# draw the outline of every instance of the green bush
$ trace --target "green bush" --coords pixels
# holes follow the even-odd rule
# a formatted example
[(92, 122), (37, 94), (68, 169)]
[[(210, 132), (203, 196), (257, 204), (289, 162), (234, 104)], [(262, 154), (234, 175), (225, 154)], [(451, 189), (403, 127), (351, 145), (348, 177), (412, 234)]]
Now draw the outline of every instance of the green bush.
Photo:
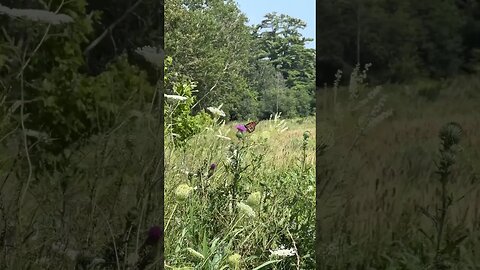
[(181, 144), (194, 135), (197, 134), (206, 127), (212, 124), (212, 118), (205, 112), (203, 110), (193, 116), (192, 110), (195, 105), (196, 98), (193, 94), (196, 84), (188, 78), (177, 73), (171, 74), (169, 72), (169, 68), (172, 64), (172, 58), (168, 56), (165, 62), (165, 83), (168, 92), (174, 92), (171, 98), (169, 94), (165, 96), (165, 108), (164, 112), (165, 126), (165, 132), (166, 136), (172, 136), (175, 142)]

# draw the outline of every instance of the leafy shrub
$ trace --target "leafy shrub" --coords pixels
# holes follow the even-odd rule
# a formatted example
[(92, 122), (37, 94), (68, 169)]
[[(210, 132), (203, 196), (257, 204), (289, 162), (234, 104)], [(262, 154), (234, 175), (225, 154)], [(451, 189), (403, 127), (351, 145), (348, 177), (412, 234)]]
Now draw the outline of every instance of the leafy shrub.
[(169, 68), (172, 64), (172, 57), (167, 57), (165, 61), (165, 83), (168, 92), (172, 91), (174, 95), (171, 99), (169, 95), (165, 95), (165, 108), (164, 112), (165, 126), (165, 134), (173, 136), (176, 142), (183, 143), (189, 138), (198, 133), (203, 129), (212, 123), (212, 119), (206, 112), (202, 111), (194, 115), (192, 114), (192, 110), (195, 105), (196, 98), (193, 94), (196, 84), (186, 77), (177, 73), (171, 74), (169, 72)]

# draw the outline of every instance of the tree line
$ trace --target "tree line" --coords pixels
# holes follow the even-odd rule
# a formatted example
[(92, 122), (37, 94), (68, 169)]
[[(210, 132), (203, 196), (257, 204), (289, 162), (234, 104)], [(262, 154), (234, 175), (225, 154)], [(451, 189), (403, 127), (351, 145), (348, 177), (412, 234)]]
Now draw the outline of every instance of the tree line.
[(222, 104), (228, 119), (234, 120), (259, 118), (264, 119), (277, 112), (282, 112), (285, 117), (306, 116), (312, 114), (314, 110), (315, 50), (306, 48), (305, 44), (312, 39), (304, 38), (299, 31), (307, 26), (305, 22), (287, 15), (272, 13), (266, 14), (261, 24), (249, 26), (246, 17), (241, 11), (235, 1), (215, 0), (211, 1), (181, 0), (166, 0), (165, 5), (165, 51), (173, 60), (172, 72), (178, 72), (187, 76), (197, 83), (195, 96), (199, 99), (198, 111), (209, 106), (218, 106)]
[(341, 69), (348, 74), (357, 64), (364, 65), (371, 62), (370, 76), (375, 80), (383, 82), (396, 82), (400, 83), (421, 78), (445, 78), (461, 74), (478, 72), (480, 64), (480, 2), (473, 0), (427, 0), (423, 1), (407, 0), (327, 0), (318, 2), (317, 27), (318, 42), (317, 47), (318, 86), (334, 82), (336, 70)]

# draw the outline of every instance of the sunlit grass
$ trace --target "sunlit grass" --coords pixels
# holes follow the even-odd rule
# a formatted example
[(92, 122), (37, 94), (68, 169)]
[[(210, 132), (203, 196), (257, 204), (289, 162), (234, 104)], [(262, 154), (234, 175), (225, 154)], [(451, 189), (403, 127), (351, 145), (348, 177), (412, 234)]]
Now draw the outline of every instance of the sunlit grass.
[[(243, 139), (237, 138), (235, 126), (240, 123), (224, 123), (210, 128), (195, 136), (183, 148), (177, 147), (167, 141), (166, 146), (165, 185), (166, 263), (167, 267), (191, 266), (200, 269), (225, 269), (222, 267), (235, 267), (229, 259), (235, 254), (241, 255), (239, 269), (251, 269), (262, 266), (257, 269), (294, 269), (298, 267), (314, 267), (313, 246), (315, 192), (314, 169), (314, 149), (315, 127), (314, 118), (283, 120), (278, 118), (259, 122), (254, 132), (245, 134)], [(194, 189), (186, 201), (180, 201), (173, 191), (181, 184), (187, 184)], [(277, 250), (292, 248), (296, 250), (295, 254), (284, 257), (269, 254), (269, 250)], [(217, 164), (214, 171), (209, 178), (210, 165)], [(203, 255), (192, 256), (191, 248)], [(305, 149), (306, 157), (304, 160), (302, 149)], [(231, 184), (236, 183), (233, 191)], [(251, 203), (259, 199), (259, 203)], [(238, 163), (241, 167), (234, 167)]]

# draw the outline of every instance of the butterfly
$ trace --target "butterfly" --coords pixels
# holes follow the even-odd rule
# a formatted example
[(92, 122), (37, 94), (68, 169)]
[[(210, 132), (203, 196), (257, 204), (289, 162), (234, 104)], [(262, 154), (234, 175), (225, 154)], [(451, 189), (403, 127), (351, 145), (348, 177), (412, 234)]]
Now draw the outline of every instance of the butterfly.
[(260, 120), (258, 121), (253, 121), (248, 123), (244, 125), (248, 132), (251, 133), (255, 130), (256, 125), (260, 122)]

